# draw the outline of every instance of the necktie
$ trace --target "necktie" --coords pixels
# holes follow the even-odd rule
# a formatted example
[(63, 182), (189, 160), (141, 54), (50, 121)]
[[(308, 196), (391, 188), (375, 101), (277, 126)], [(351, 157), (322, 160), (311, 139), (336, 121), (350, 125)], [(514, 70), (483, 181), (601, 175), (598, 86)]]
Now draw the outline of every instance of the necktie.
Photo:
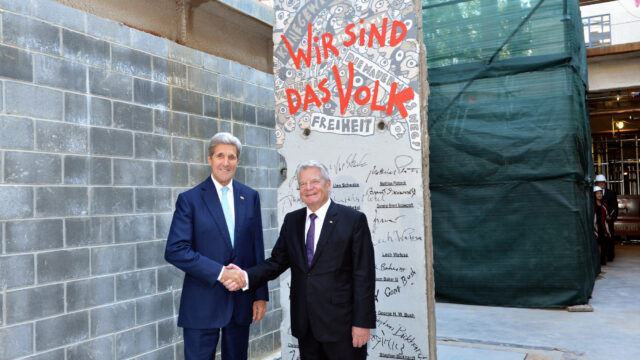
[(309, 215), (310, 221), (310, 225), (309, 229), (307, 233), (306, 242), (306, 250), (309, 267), (312, 262), (314, 254), (314, 249), (315, 227), (315, 220), (318, 216), (314, 213)]
[(229, 232), (230, 237), (232, 246), (234, 245), (234, 221), (233, 216), (227, 196), (229, 188), (225, 186), (226, 187), (222, 187), (222, 196), (221, 203), (224, 215)]

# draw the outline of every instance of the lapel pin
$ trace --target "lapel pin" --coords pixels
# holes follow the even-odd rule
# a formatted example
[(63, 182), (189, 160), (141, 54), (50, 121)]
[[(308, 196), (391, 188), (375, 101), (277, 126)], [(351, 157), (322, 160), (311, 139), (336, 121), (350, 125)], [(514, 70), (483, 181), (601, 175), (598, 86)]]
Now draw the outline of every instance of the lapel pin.
[(333, 222), (334, 221), (330, 220), (329, 223), (332, 224)]
[(244, 197), (242, 196), (239, 197), (241, 198), (239, 199), (244, 200)]

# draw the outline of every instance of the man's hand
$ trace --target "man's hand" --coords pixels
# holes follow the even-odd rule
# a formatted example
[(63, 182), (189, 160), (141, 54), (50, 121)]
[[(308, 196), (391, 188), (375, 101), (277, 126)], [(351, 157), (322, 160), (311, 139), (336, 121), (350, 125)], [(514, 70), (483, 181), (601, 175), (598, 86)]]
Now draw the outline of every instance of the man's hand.
[(606, 218), (607, 221), (611, 221), (612, 217), (607, 215)]
[(267, 308), (266, 301), (264, 300), (257, 300), (253, 302), (253, 322), (256, 323), (260, 321), (264, 316), (266, 312), (266, 306)]
[(359, 348), (365, 345), (369, 341), (370, 337), (370, 329), (366, 328), (362, 328), (353, 326), (352, 331), (353, 347)]
[(224, 268), (222, 276), (219, 281), (230, 291), (236, 291), (246, 286), (244, 271), (234, 264), (230, 264)]

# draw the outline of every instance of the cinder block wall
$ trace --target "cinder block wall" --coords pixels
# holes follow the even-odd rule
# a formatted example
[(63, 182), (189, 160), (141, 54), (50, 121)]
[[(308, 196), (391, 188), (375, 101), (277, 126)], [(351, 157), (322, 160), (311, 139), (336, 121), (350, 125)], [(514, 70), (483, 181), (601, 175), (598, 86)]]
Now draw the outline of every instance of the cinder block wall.
[[(181, 330), (175, 326), (183, 274), (163, 261), (163, 251), (177, 194), (202, 181), (210, 172), (205, 157), (207, 139), (218, 131), (231, 131), (245, 144), (236, 178), (260, 191), (265, 242), (268, 255), (277, 235), (276, 189), (280, 182), (280, 160), (275, 148), (272, 76), (47, 0), (0, 0), (1, 29), (0, 60), (0, 351), (0, 359), (182, 359)], [(279, 326), (281, 315), (277, 281), (271, 284), (271, 299), (265, 320), (253, 327), (249, 355), (258, 359), (280, 347)]]

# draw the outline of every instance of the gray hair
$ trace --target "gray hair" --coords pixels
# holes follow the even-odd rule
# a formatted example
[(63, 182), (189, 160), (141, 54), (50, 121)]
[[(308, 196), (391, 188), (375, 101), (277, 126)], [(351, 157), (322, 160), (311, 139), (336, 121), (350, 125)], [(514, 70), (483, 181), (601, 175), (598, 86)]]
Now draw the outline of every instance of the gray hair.
[(299, 175), (301, 171), (312, 167), (319, 168), (321, 172), (322, 176), (326, 181), (330, 180), (328, 171), (325, 165), (320, 162), (316, 160), (308, 160), (299, 164), (296, 170), (296, 178), (299, 178)]
[(220, 144), (227, 144), (235, 146), (237, 151), (237, 156), (239, 159), (242, 145), (239, 139), (230, 133), (226, 132), (219, 132), (213, 136), (210, 140), (208, 147), (208, 156), (212, 156), (214, 152), (215, 147)]

